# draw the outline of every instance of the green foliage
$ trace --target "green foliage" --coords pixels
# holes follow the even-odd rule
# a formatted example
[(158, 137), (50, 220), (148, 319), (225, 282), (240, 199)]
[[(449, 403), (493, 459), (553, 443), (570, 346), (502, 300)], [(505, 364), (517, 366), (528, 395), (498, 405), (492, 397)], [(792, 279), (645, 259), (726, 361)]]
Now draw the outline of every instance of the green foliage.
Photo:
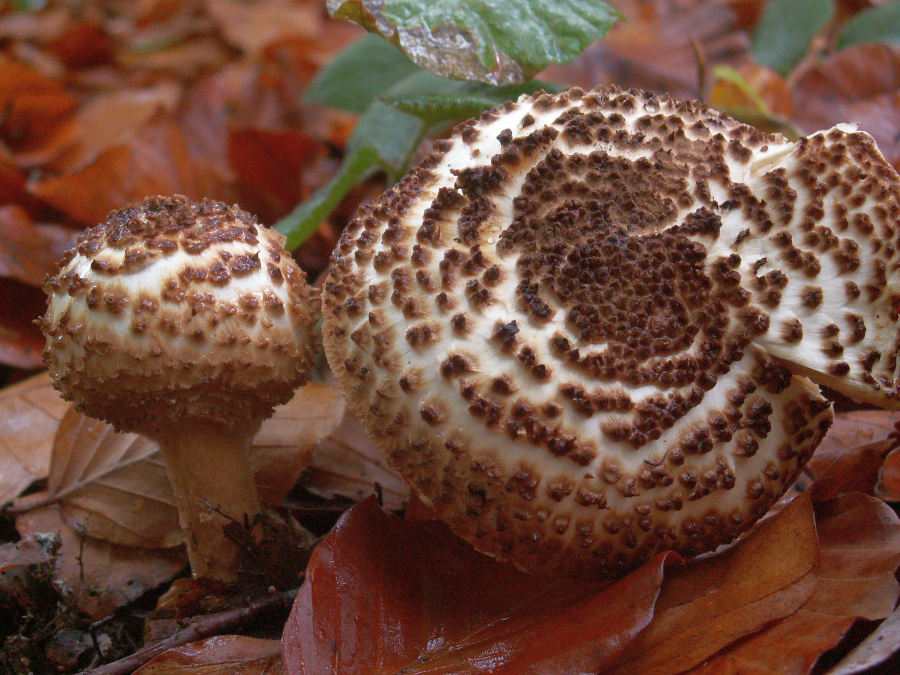
[(620, 15), (614, 8), (599, 0), (413, 0), (327, 0), (328, 9), (334, 18), (351, 21), (380, 34), (401, 49), (418, 65), (443, 77), (480, 81), (497, 85), (519, 83), (528, 79), (552, 62), (567, 62), (578, 56), (591, 42), (604, 36)]
[(900, 43), (900, 1), (895, 1), (862, 11), (845, 24), (838, 39), (837, 47), (841, 49), (850, 45), (876, 42), (891, 43)]
[(753, 36), (752, 49), (759, 63), (773, 69), (783, 75), (787, 75), (790, 71), (806, 54), (813, 39), (829, 21), (834, 11), (834, 0), (769, 0)]

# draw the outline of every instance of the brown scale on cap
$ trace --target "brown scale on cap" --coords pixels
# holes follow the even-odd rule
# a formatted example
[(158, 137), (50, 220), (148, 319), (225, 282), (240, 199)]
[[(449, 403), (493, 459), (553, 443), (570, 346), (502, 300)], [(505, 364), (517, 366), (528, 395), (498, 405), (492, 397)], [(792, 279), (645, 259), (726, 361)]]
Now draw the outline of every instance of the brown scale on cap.
[[(697, 555), (732, 540), (759, 518), (789, 485), (825, 434), (833, 414), (814, 382), (826, 383), (856, 398), (899, 409), (897, 381), (899, 282), (896, 278), (900, 213), (898, 178), (866, 135), (841, 127), (794, 143), (738, 123), (702, 105), (608, 87), (526, 97), (460, 126), (426, 161), (358, 217), (342, 236), (324, 292), (324, 344), (337, 378), (376, 446), (453, 528), (480, 550), (529, 570), (576, 576), (618, 576), (664, 548)], [(397, 371), (377, 366), (372, 348), (347, 339), (376, 305), (399, 339), (381, 347), (393, 353)], [(365, 289), (398, 279), (431, 280), (403, 285), (395, 303), (348, 304)], [(382, 379), (398, 384), (402, 393), (388, 402), (376, 396)], [(413, 295), (422, 298), (412, 319), (403, 310)]]
[(118, 431), (140, 433), (160, 443), (177, 498), (194, 574), (228, 581), (234, 578), (235, 545), (225, 539), (217, 516), (201, 512), (200, 500), (204, 498), (239, 520), (260, 511), (246, 455), (251, 437), (274, 407), (288, 401), (314, 364), (317, 342), (314, 329), (318, 310), (303, 273), (283, 248), (284, 237), (240, 209), (211, 201), (196, 203), (180, 196), (154, 198), (109, 214), (105, 223), (86, 231), (61, 262), (57, 274), (45, 280), (49, 309), (39, 323), (48, 341), (43, 356), (58, 389), (80, 411), (113, 424)]

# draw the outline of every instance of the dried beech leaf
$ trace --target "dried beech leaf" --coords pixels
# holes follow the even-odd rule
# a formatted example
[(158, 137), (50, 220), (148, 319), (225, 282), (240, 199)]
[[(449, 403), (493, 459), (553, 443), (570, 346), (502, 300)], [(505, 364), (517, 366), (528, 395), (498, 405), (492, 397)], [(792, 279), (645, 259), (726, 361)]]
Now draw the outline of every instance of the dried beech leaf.
[(900, 414), (884, 411), (861, 411), (849, 413), (841, 413), (835, 416), (835, 421), (806, 467), (806, 472), (814, 481), (809, 490), (814, 502), (833, 498), (843, 493), (856, 491), (871, 495), (876, 488), (879, 473), (886, 456), (897, 444), (894, 425), (900, 420)]
[(45, 76), (35, 69), (15, 61), (3, 59), (0, 63), (0, 110), (4, 111), (0, 126), (0, 138), (14, 154), (33, 151), (47, 141), (71, 115), (77, 106), (77, 101), (60, 83)]
[(900, 449), (894, 449), (887, 455), (879, 472), (877, 481), (874, 492), (875, 496), (885, 501), (892, 502), (896, 502), (900, 501)]
[(860, 494), (849, 494), (838, 499), (816, 504), (816, 522), (821, 550), (819, 583), (810, 599), (797, 613), (778, 622), (725, 651), (691, 674), (708, 675), (739, 672), (754, 672), (784, 675), (805, 675), (810, 672), (819, 656), (836, 645), (856, 619), (880, 619), (890, 614), (898, 597), (898, 586), (894, 573), (900, 561), (900, 520), (882, 501)]
[[(72, 409), (63, 419), (56, 436), (48, 483), (48, 498), (60, 502), (63, 514), (69, 525), (94, 538), (121, 545), (151, 548), (165, 548), (180, 545), (183, 540), (174, 499), (162, 456), (156, 444), (136, 434), (119, 434), (108, 424), (85, 416)], [(345, 403), (336, 388), (325, 384), (312, 383), (298, 390), (291, 402), (277, 408), (273, 416), (264, 422), (253, 441), (250, 460), (256, 474), (256, 482), (262, 501), (269, 506), (279, 505), (306, 467), (315, 446), (336, 427), (343, 415)]]
[(900, 608), (898, 608), (879, 625), (877, 629), (855, 648), (832, 669), (828, 671), (827, 675), (852, 675), (866, 671), (893, 656), (900, 641)]
[(284, 660), (291, 675), (313, 674), (462, 673), (596, 673), (612, 664), (630, 639), (651, 620), (667, 557), (664, 553), (612, 586), (527, 575), (478, 553), (451, 534), (443, 523), (404, 520), (387, 514), (370, 499), (351, 508), (315, 550), (283, 636)]
[(34, 223), (24, 209), (16, 205), (0, 206), (0, 276), (10, 277), (29, 285), (41, 286), (47, 274), (53, 271), (65, 251), (73, 246), (76, 234), (71, 230), (51, 225), (39, 225)]
[(131, 143), (105, 151), (92, 163), (76, 173), (39, 182), (30, 187), (31, 192), (75, 220), (90, 225), (103, 221), (109, 212), (131, 202), (140, 201), (148, 195), (163, 194), (182, 194), (198, 200), (204, 197), (215, 198), (230, 202), (235, 201), (218, 176), (214, 174), (200, 161), (190, 156), (186, 139), (169, 114), (161, 114), (138, 134)]
[[(187, 565), (187, 557), (182, 549), (149, 550), (112, 544), (84, 536), (69, 526), (64, 520), (57, 505), (47, 505), (20, 515), (15, 525), (23, 538), (32, 538), (39, 533), (54, 533), (59, 535), (61, 542), (53, 575), (78, 609), (94, 620), (105, 618), (117, 609), (148, 591), (168, 581)], [(28, 501), (42, 501), (46, 495), (36, 494), (16, 504), (20, 508), (26, 508)]]
[(12, 500), (34, 481), (48, 476), (54, 435), (61, 419), (70, 407), (52, 386), (52, 381), (48, 375), (41, 374), (0, 391), (0, 505)]
[(225, 38), (234, 46), (250, 54), (257, 55), (275, 43), (298, 37), (314, 38), (322, 32), (322, 17), (316, 4), (299, 4), (280, 2), (276, 0), (258, 0), (252, 4), (231, 0), (206, 0), (205, 4), (207, 12), (220, 29)]
[(304, 480), (304, 485), (311, 493), (327, 498), (341, 496), (360, 501), (376, 492), (376, 483), (380, 488), (384, 507), (389, 510), (401, 510), (409, 502), (409, 487), (397, 473), (389, 467), (382, 455), (370, 442), (357, 418), (348, 411), (339, 427), (315, 449), (310, 466)]
[(754, 529), (730, 550), (695, 563), (666, 577), (653, 621), (627, 648), (620, 664), (609, 672), (615, 674), (664, 675), (678, 673), (699, 663), (732, 642), (759, 629), (768, 622), (794, 614), (810, 597), (816, 588), (819, 556), (813, 512), (808, 497), (801, 495), (777, 514)]
[(286, 672), (281, 652), (281, 643), (277, 640), (266, 640), (234, 635), (224, 635), (210, 638), (171, 649), (158, 656), (136, 671), (134, 675), (231, 675), (236, 672), (245, 675), (282, 675)]

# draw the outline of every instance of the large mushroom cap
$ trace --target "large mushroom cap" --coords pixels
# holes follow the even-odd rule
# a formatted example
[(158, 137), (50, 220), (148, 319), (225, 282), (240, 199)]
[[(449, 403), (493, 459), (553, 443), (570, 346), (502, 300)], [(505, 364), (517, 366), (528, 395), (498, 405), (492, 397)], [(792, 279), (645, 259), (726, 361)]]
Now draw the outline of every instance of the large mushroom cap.
[(838, 128), (795, 143), (744, 126), (702, 105), (611, 88), (526, 97), (460, 126), (424, 163), (357, 217), (339, 241), (323, 297), (325, 351), (345, 394), (376, 445), (454, 530), (481, 550), (529, 570), (571, 575), (619, 575), (663, 548), (696, 555), (731, 540), (760, 517), (787, 488), (823, 437), (832, 419), (831, 407), (806, 374), (854, 396), (897, 408), (898, 299), (896, 223), (900, 217), (898, 178), (866, 135)]
[(304, 274), (283, 249), (284, 236), (255, 222), (255, 218), (238, 208), (206, 200), (197, 204), (178, 196), (150, 198), (141, 205), (110, 213), (105, 223), (88, 230), (62, 261), (58, 273), (46, 281), (49, 308), (41, 323), (48, 342), (43, 356), (61, 392), (87, 414), (113, 423), (120, 430), (147, 434), (185, 419), (204, 419), (232, 426), (256, 423), (289, 398), (314, 364), (316, 303), (311, 301)]

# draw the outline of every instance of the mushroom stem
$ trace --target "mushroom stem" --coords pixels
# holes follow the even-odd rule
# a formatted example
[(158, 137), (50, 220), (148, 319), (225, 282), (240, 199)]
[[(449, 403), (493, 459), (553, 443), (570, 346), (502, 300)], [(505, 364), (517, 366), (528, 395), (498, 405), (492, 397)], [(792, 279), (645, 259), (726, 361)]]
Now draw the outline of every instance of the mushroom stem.
[(240, 550), (237, 544), (226, 537), (223, 527), (232, 520), (243, 523), (245, 516), (251, 520), (261, 509), (249, 461), (249, 451), (252, 437), (259, 427), (257, 422), (252, 429), (242, 429), (213, 422), (193, 420), (169, 431), (162, 432), (156, 436), (167, 464), (167, 471), (177, 502), (180, 522), (184, 535), (193, 575), (229, 583), (236, 580), (236, 563)]

